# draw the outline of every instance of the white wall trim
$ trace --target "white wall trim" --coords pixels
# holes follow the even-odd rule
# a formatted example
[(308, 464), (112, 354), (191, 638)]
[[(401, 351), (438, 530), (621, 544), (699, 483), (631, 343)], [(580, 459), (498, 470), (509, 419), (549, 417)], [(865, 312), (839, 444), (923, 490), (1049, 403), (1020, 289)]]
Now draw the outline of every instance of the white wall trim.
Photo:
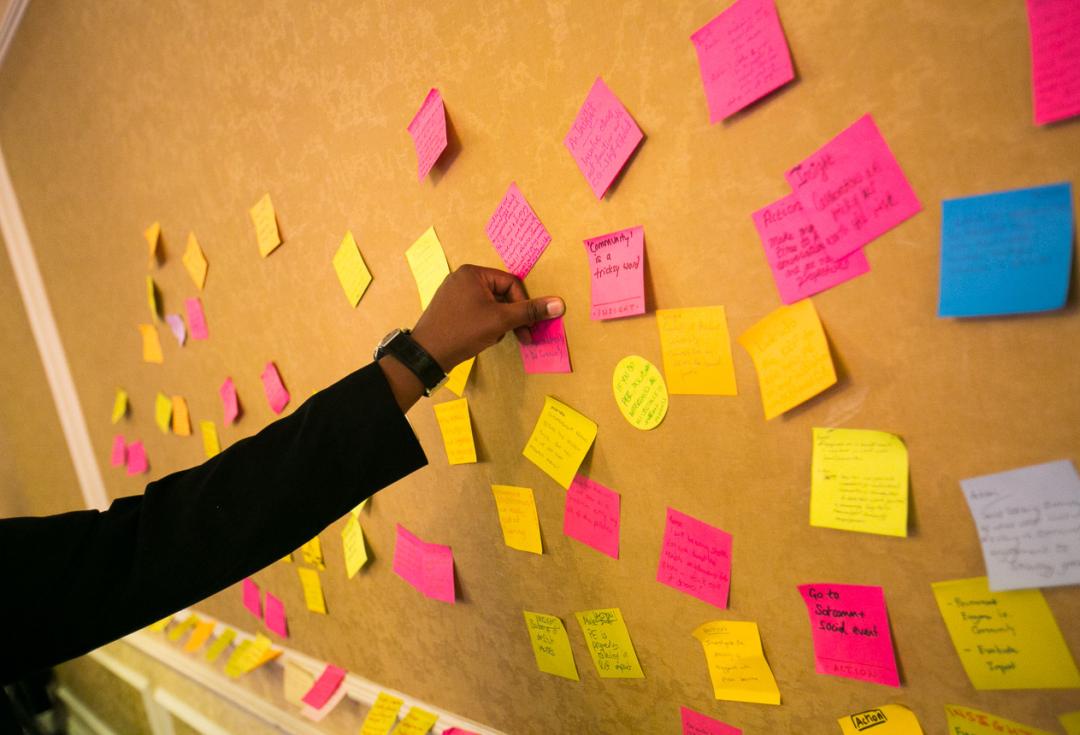
[(150, 725), (153, 735), (174, 735), (171, 717), (156, 704), (151, 680), (146, 676), (120, 661), (108, 653), (100, 649), (91, 652), (88, 657), (106, 669), (139, 692), (147, 719)]
[(4, 16), (0, 21), (0, 66), (1, 66), (27, 6), (30, 0), (9, 0)]
[(154, 693), (154, 702), (172, 716), (180, 720), (203, 735), (232, 735), (232, 733), (214, 722), (169, 691), (159, 687)]
[(92, 735), (120, 735), (105, 723), (68, 688), (62, 685), (55, 690), (55, 695), (65, 706), (72, 719), (67, 724), (72, 735), (88, 731)]

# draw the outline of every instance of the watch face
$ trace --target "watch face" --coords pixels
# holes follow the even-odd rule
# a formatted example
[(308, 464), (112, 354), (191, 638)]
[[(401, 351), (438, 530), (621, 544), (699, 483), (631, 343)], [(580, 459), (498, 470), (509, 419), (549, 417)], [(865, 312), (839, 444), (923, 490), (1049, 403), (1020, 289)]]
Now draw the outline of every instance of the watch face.
[(403, 331), (400, 329), (394, 329), (383, 338), (379, 343), (378, 347), (381, 349), (385, 348), (393, 339), (399, 335)]

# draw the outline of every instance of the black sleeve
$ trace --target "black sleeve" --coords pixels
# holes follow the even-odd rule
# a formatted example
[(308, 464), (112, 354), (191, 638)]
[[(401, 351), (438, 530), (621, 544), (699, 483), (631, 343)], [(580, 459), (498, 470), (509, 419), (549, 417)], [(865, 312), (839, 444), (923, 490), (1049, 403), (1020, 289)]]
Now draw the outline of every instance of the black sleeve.
[(426, 464), (425, 455), (396, 402), (381, 369), (375, 362), (313, 396), (292, 414), (273, 423), (201, 465), (149, 483), (144, 494), (115, 500), (107, 511), (80, 511), (47, 517), (0, 519), (0, 568), (3, 572), (3, 600), (0, 604), (0, 683), (85, 653), (212, 595), (293, 551), (373, 493)]

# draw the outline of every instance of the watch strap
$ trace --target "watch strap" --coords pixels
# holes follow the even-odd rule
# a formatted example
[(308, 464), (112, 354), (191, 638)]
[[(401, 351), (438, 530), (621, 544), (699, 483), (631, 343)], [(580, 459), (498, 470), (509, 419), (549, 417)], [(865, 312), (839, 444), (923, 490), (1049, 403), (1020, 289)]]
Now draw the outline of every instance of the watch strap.
[(446, 379), (447, 375), (435, 359), (421, 346), (412, 338), (410, 330), (402, 329), (377, 350), (376, 356), (380, 357), (384, 354), (391, 354), (414, 373), (424, 386), (426, 395), (430, 396)]

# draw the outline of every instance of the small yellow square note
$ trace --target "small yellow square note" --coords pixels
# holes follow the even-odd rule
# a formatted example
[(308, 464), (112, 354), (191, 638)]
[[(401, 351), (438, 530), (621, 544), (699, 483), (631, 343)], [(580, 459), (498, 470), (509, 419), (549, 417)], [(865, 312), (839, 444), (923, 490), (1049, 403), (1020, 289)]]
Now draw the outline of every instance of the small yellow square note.
[(184, 398), (180, 396), (173, 396), (171, 400), (172, 404), (172, 429), (173, 433), (179, 436), (191, 436), (191, 427), (188, 407)]
[(203, 442), (204, 452), (207, 459), (211, 458), (219, 454), (221, 450), (215, 424), (209, 420), (200, 420), (200, 430)]
[(161, 227), (160, 222), (155, 222), (145, 229), (143, 234), (148, 246), (148, 267), (152, 267), (156, 264), (159, 244), (161, 233)]
[(128, 408), (128, 393), (123, 389), (117, 387), (112, 411), (111, 420), (111, 424), (116, 424), (126, 415)]
[(601, 678), (645, 678), (635, 653), (628, 630), (622, 618), (620, 608), (611, 608), (577, 612), (575, 615), (584, 635), (588, 649)]
[(250, 216), (255, 228), (259, 252), (261, 256), (265, 258), (281, 244), (281, 240), (274, 207), (268, 192), (250, 209)]
[(342, 531), (342, 535), (347, 578), (352, 579), (368, 560), (366, 547), (361, 527), (356, 517), (350, 514)]
[(204, 289), (208, 268), (208, 262), (193, 232), (189, 232), (186, 247), (182, 260), (184, 266), (195, 285), (200, 290)]
[(160, 364), (163, 363), (163, 354), (158, 334), (155, 327), (151, 324), (139, 324), (138, 328), (142, 338), (142, 354), (144, 362)]
[(332, 260), (333, 266), (340, 283), (351, 306), (356, 307), (367, 288), (372, 281), (372, 277), (361, 254), (351, 231), (347, 231)]
[(473, 463), (477, 461), (468, 407), (468, 402), (466, 397), (434, 405), (434, 409), (442, 436), (449, 463), (450, 465)]
[(169, 397), (162, 393), (158, 392), (155, 399), (155, 422), (159, 429), (164, 433), (169, 433), (173, 407), (173, 402)]
[(555, 616), (527, 611), (523, 611), (537, 666), (540, 671), (576, 681), (579, 679), (568, 635), (561, 619)]
[(504, 485), (491, 485), (497, 507), (501, 527), (506, 545), (512, 548), (537, 554), (542, 554), (542, 545), (537, 512), (533, 492), (530, 488)]
[(546, 396), (543, 410), (522, 454), (566, 489), (568, 489), (597, 434), (597, 425), (589, 419), (551, 396)]
[(305, 603), (309, 611), (325, 615), (327, 612), (319, 575), (318, 571), (309, 568), (299, 567), (297, 569), (302, 586), (304, 595)]
[(721, 700), (780, 705), (780, 695), (775, 679), (765, 658), (757, 625), (753, 622), (731, 621), (714, 621), (699, 626), (693, 634), (703, 645), (715, 698)]
[(450, 272), (444, 251), (433, 227), (429, 227), (406, 251), (406, 257), (418, 288), (422, 310), (426, 309), (432, 298), (444, 279)]
[(446, 388), (460, 397), (463, 395), (466, 384), (476, 359), (477, 358), (473, 357), (455, 366), (448, 374), (448, 378), (445, 384)]
[(656, 317), (660, 338), (665, 377), (669, 394), (696, 395), (738, 395), (725, 311), (723, 306), (670, 309), (657, 309)]
[(870, 430), (813, 428), (810, 521), (811, 526), (903, 537), (907, 536), (908, 494), (908, 452), (900, 438), (890, 433)]
[(362, 724), (361, 735), (388, 735), (396, 722), (397, 716), (403, 703), (402, 699), (388, 694), (384, 692), (380, 692), (367, 714)]

